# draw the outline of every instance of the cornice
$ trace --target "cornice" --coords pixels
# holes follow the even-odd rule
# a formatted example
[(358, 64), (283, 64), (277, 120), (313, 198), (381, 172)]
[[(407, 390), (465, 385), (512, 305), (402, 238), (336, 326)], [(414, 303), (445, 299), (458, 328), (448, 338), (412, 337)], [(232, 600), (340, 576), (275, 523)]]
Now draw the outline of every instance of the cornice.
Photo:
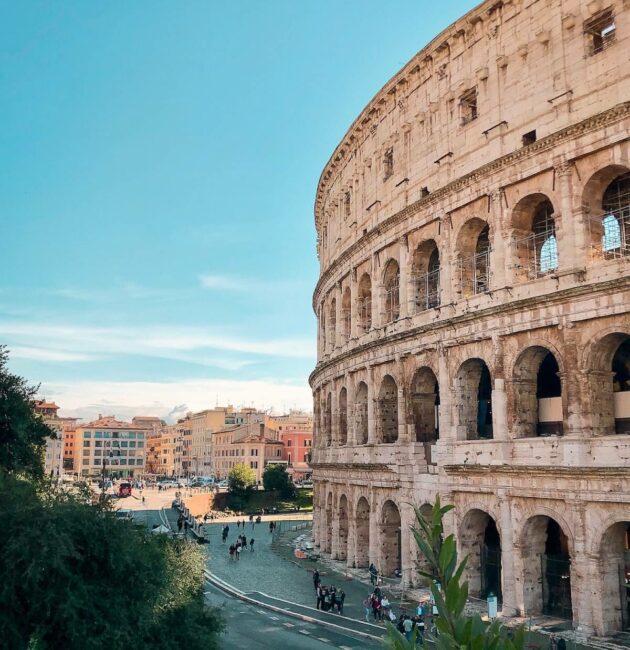
[[(309, 383), (313, 388), (313, 383), (319, 375), (340, 362), (362, 355), (372, 349), (395, 343), (399, 343), (412, 339), (416, 339), (428, 331), (434, 332), (449, 327), (455, 327), (476, 320), (491, 316), (499, 312), (503, 315), (508, 315), (528, 309), (547, 307), (565, 302), (569, 298), (578, 298), (585, 295), (591, 295), (598, 292), (604, 292), (611, 287), (620, 292), (625, 287), (630, 288), (630, 275), (594, 284), (583, 284), (574, 286), (561, 290), (556, 290), (544, 296), (532, 296), (507, 303), (499, 302), (477, 311), (464, 313), (441, 321), (427, 323), (367, 342), (317, 365), (309, 377)], [(485, 338), (491, 338), (492, 334), (488, 331)], [(498, 293), (501, 289), (492, 292)]]
[(625, 479), (630, 478), (630, 467), (615, 467), (611, 466), (593, 467), (562, 467), (555, 465), (546, 466), (516, 465), (446, 465), (442, 467), (448, 476), (470, 476), (509, 475), (520, 476), (525, 475), (529, 478), (536, 477), (573, 479), (577, 480), (588, 479), (616, 478)]
[(321, 274), (314, 291), (312, 305), (315, 313), (322, 287), (336, 274), (341, 266), (350, 261), (353, 255), (382, 235), (421, 210), (433, 206), (441, 201), (447, 196), (464, 188), (473, 182), (480, 181), (517, 162), (531, 158), (577, 136), (597, 130), (615, 123), (630, 115), (630, 101), (621, 103), (607, 110), (558, 131), (526, 147), (514, 151), (483, 165), (409, 205), (377, 225), (343, 251)]
[(393, 473), (392, 469), (387, 464), (373, 463), (362, 464), (360, 463), (337, 463), (326, 462), (322, 463), (311, 463), (310, 466), (313, 469), (355, 470), (378, 472), (386, 472)]

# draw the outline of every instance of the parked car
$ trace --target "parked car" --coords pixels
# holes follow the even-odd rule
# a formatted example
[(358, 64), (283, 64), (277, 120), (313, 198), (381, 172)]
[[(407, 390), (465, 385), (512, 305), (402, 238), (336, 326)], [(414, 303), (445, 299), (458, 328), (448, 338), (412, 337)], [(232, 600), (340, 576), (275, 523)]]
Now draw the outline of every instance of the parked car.
[(117, 519), (119, 519), (131, 521), (133, 518), (133, 514), (131, 510), (125, 509), (120, 509), (115, 511), (115, 515)]

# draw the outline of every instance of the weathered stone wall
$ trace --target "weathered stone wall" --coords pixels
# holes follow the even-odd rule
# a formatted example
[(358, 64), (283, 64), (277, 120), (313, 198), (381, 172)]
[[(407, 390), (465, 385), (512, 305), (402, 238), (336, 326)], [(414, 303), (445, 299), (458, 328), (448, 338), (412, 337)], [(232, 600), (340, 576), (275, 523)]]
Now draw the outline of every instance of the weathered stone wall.
[(410, 504), (431, 504), (437, 495), (456, 506), (446, 522), (463, 552), (472, 554), (468, 575), (473, 593), (500, 590), (504, 614), (549, 612), (569, 618), (584, 632), (608, 633), (630, 624), (621, 601), (624, 538), (630, 519), (630, 437), (620, 404), (630, 396), (625, 373), (630, 367), (630, 137), (630, 2), (524, 1), (485, 2), (444, 31), (383, 88), (354, 123), (322, 173), (315, 207), (321, 275), (313, 297), (319, 325), (317, 366), (311, 377), (314, 399), (315, 538), (323, 550), (357, 567), (373, 562), (390, 575), (399, 565), (405, 582), (417, 584), (417, 552), (408, 529), (414, 520)]

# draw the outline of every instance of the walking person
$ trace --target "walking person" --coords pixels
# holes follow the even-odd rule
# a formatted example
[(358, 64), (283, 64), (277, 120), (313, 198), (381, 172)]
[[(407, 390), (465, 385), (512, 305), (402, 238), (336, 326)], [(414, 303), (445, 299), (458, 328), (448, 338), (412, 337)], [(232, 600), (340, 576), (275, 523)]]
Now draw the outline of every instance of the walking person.
[(372, 595), (368, 595), (366, 599), (363, 602), (363, 604), (365, 612), (365, 618), (366, 622), (369, 622), (372, 609), (372, 605), (371, 603), (372, 599)]
[(239, 543), (237, 543), (236, 548), (236, 559), (237, 561), (240, 560), (240, 556), (242, 548), (241, 544)]
[(253, 538), (250, 539), (250, 545), (249, 543), (250, 548), (250, 552), (254, 552), (254, 545), (255, 539)]
[(313, 573), (313, 584), (316, 592), (318, 588), (320, 583), (320, 576), (319, 572), (316, 568)]
[(342, 588), (337, 595), (337, 600), (338, 614), (343, 615), (344, 604), (346, 595)]
[(233, 544), (229, 546), (229, 554), (230, 560), (234, 560), (235, 550), (235, 548)]
[(374, 585), (376, 584), (376, 580), (377, 578), (378, 572), (376, 568), (373, 563), (370, 563), (369, 569), (370, 579), (371, 584)]
[(274, 525), (273, 521), (270, 521), (269, 524), (269, 533), (271, 534), (273, 533)]

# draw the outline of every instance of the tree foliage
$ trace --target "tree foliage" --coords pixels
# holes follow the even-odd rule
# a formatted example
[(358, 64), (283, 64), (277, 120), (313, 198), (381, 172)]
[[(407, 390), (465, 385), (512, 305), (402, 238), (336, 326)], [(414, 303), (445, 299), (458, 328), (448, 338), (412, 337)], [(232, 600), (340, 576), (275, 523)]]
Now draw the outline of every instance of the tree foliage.
[(6, 347), (0, 345), (0, 467), (9, 472), (40, 478), (43, 474), (43, 458), (47, 438), (55, 437), (55, 433), (34, 410), (35, 397), (38, 387), (29, 385), (24, 379), (9, 372), (7, 367), (8, 353)]
[(270, 491), (279, 491), (282, 498), (293, 498), (295, 495), (295, 488), (288, 473), (284, 465), (271, 464), (265, 467), (262, 478), (264, 489)]
[(256, 474), (250, 466), (241, 463), (234, 466), (230, 471), (228, 475), (228, 488), (230, 493), (239, 498), (247, 498), (251, 492), (253, 487), (256, 483)]
[[(425, 634), (425, 638), (435, 650), (521, 650), (524, 646), (524, 632), (522, 627), (517, 629), (511, 638), (506, 629), (497, 620), (488, 625), (477, 615), (465, 615), (465, 607), (468, 595), (468, 582), (461, 579), (467, 562), (467, 557), (458, 563), (456, 544), (454, 536), (443, 537), (443, 516), (453, 509), (453, 505), (441, 506), (439, 496), (433, 507), (430, 519), (424, 517), (418, 508), (414, 508), (417, 525), (412, 530), (416, 544), (429, 565), (429, 571), (418, 572), (431, 581), (431, 591), (439, 615), (436, 621), (437, 634), (434, 636), (429, 633)], [(394, 650), (412, 650), (416, 648), (415, 639), (409, 641), (389, 623), (385, 645)]]
[(108, 507), (91, 505), (92, 494), (88, 487), (69, 493), (43, 477), (43, 445), (50, 432), (33, 410), (34, 389), (6, 370), (6, 352), (0, 354), (0, 422), (2, 437), (0, 443), (0, 567), (0, 646), (19, 650), (52, 650), (58, 648), (69, 650), (124, 649), (136, 647), (168, 650), (185, 647), (217, 649), (221, 620), (215, 611), (204, 606), (203, 591), (204, 556), (197, 545), (150, 534), (146, 528), (117, 518)]

